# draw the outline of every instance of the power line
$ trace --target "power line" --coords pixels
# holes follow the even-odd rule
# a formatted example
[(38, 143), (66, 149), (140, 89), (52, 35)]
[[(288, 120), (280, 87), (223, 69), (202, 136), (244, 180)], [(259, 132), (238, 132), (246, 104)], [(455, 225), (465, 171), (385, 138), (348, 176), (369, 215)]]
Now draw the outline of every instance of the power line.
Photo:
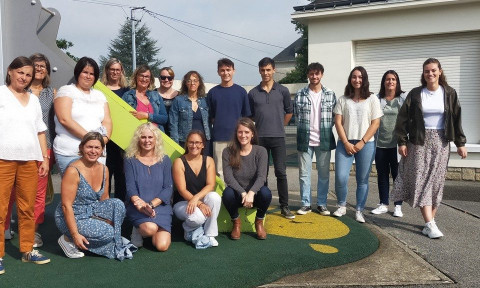
[(147, 14), (160, 21), (172, 29), (183, 35), (193, 41), (207, 48), (220, 54), (250, 66), (257, 67), (257, 65), (252, 64), (234, 57), (215, 49), (191, 37), (185, 33), (172, 26), (161, 19), (154, 15), (155, 14), (148, 10), (146, 10)]
[(114, 3), (105, 1), (93, 0), (73, 0), (71, 1), (77, 2), (81, 2), (85, 3), (94, 4), (102, 5), (116, 7), (131, 7), (133, 6), (129, 5)]
[(266, 45), (283, 49), (287, 48), (285, 47), (284, 47), (264, 42), (244, 37), (221, 31), (203, 26), (185, 21), (157, 13), (146, 9), (146, 11), (152, 14), (169, 19), (175, 21), (188, 24), (191, 25), (208, 30), (223, 34), (234, 37), (253, 42)]

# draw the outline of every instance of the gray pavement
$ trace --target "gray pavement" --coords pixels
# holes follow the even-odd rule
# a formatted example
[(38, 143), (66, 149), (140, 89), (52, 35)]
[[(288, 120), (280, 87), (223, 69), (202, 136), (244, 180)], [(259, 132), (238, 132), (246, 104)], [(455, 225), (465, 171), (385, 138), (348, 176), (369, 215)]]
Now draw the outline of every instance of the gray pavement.
[[(286, 277), (263, 287), (340, 287), (345, 286), (380, 287), (384, 286), (395, 287), (413, 286), (432, 287), (480, 287), (480, 251), (478, 247), (480, 243), (480, 218), (480, 182), (446, 181), (444, 199), (437, 214), (436, 221), (445, 237), (433, 240), (420, 233), (424, 223), (418, 208), (414, 209), (407, 204), (403, 205), (404, 218), (393, 217), (391, 212), (381, 215), (370, 214), (378, 202), (377, 178), (370, 178), (369, 194), (365, 211), (366, 227), (376, 234), (381, 243), (377, 252), (362, 260), (348, 264)], [(290, 206), (297, 209), (300, 205), (298, 174), (298, 169), (290, 166), (287, 171), (289, 183)], [(354, 217), (355, 193), (356, 182), (354, 177), (350, 177), (348, 202), (349, 210), (345, 217)], [(332, 172), (328, 200), (329, 210), (334, 211), (336, 200), (334, 189), (334, 172)], [(274, 196), (273, 205), (278, 204), (275, 178), (270, 175), (269, 184)], [(316, 184), (316, 175), (312, 175), (312, 183)], [(312, 192), (312, 199), (316, 199), (316, 192)], [(393, 211), (393, 204), (389, 207)], [(312, 189), (316, 191), (315, 185)]]

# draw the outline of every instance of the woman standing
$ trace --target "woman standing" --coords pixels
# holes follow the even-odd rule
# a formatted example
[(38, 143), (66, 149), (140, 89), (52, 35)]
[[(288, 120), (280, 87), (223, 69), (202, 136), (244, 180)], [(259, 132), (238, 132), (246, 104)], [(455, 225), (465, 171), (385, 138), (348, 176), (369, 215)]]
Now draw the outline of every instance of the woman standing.
[(22, 261), (43, 264), (50, 262), (48, 258), (40, 254), (37, 250), (33, 249), (35, 228), (34, 207), (38, 181), (38, 177), (45, 177), (49, 170), (49, 161), (47, 152), (46, 127), (42, 120), (42, 111), (38, 98), (27, 91), (35, 75), (34, 63), (28, 58), (22, 56), (14, 59), (8, 67), (7, 74), (5, 81), (6, 85), (0, 86), (0, 130), (3, 134), (0, 138), (0, 263), (0, 274), (6, 273), (3, 264), (3, 257), (5, 253), (5, 240), (4, 236), (5, 226), (5, 221), (12, 189), (15, 185), (19, 226), (20, 251), (22, 255)]
[(170, 158), (164, 154), (163, 143), (160, 130), (153, 123), (146, 123), (139, 126), (135, 132), (130, 145), (126, 151), (125, 168), (127, 191), (127, 198), (126, 211), (128, 219), (133, 223), (131, 242), (138, 247), (143, 246), (143, 237), (152, 237), (152, 243), (158, 251), (167, 251), (171, 242), (171, 234), (172, 208), (170, 200), (173, 192), (172, 183), (172, 166)]
[(174, 98), (170, 112), (170, 137), (181, 146), (185, 146), (187, 134), (192, 130), (197, 130), (203, 133), (206, 137), (207, 141), (204, 146), (203, 155), (210, 155), (209, 148), (210, 132), (208, 118), (208, 107), (205, 96), (205, 88), (203, 79), (197, 71), (189, 71), (183, 78), (180, 95)]
[[(126, 188), (125, 185), (125, 177), (123, 165), (124, 151), (116, 144), (113, 141), (109, 141), (106, 146), (107, 155), (106, 164), (109, 170), (109, 183), (111, 184), (112, 175), (115, 180), (115, 198), (125, 201)], [(119, 97), (121, 98), (123, 94), (129, 90), (125, 76), (122, 63), (117, 58), (112, 58), (106, 62), (102, 76), (101, 82), (107, 86), (113, 92)], [(111, 189), (111, 185), (109, 185), (109, 194)]]
[[(173, 99), (178, 95), (178, 91), (173, 88), (173, 82), (175, 74), (173, 70), (169, 67), (164, 67), (160, 69), (160, 74), (159, 78), (160, 82), (160, 86), (157, 90), (163, 100), (166, 110), (168, 116), (169, 114), (170, 108), (173, 102)], [(169, 122), (165, 126), (165, 131), (167, 135), (170, 135), (170, 131)]]
[[(397, 138), (394, 132), (398, 113), (404, 101), (404, 91), (402, 91), (399, 76), (394, 70), (389, 70), (384, 73), (382, 78), (380, 91), (378, 97), (380, 100), (380, 106), (384, 114), (380, 121), (380, 124), (377, 135), (376, 146), (375, 160), (377, 172), (378, 186), (380, 203), (377, 208), (371, 211), (372, 214), (382, 214), (388, 212), (389, 198), (389, 191), (390, 185), (389, 176), (390, 172), (394, 182), (398, 173), (397, 142)], [(398, 201), (393, 203), (395, 206), (393, 216), (398, 217), (404, 217), (401, 209), (402, 201)]]
[(109, 199), (108, 186), (108, 168), (97, 161), (102, 154), (105, 147), (102, 135), (97, 132), (88, 132), (79, 143), (79, 159), (70, 163), (66, 170), (62, 179), (61, 200), (55, 212), (55, 222), (57, 227), (63, 235), (57, 241), (67, 257), (72, 258), (80, 258), (85, 255), (79, 249), (112, 259), (122, 260), (126, 258), (131, 259), (137, 248), (121, 237), (121, 228), (125, 215), (125, 205), (118, 199)]
[(155, 124), (164, 132), (164, 125), (167, 123), (168, 117), (163, 101), (157, 91), (152, 91), (154, 84), (154, 80), (150, 68), (146, 65), (140, 65), (134, 72), (132, 76), (131, 85), (132, 89), (123, 94), (122, 98), (132, 107), (137, 110), (131, 112), (133, 116), (140, 120), (146, 119), (146, 120)]
[[(173, 179), (178, 192), (174, 193), (174, 205), (173, 210), (178, 219), (184, 221), (182, 225), (186, 235), (187, 241), (192, 241), (191, 234), (201, 226), (203, 229), (203, 235), (207, 237), (206, 241), (196, 241), (196, 247), (201, 248), (206, 248), (219, 245), (215, 238), (218, 234), (217, 218), (221, 205), (221, 198), (215, 191), (216, 172), (213, 158), (202, 154), (206, 140), (204, 135), (201, 131), (192, 130), (187, 136), (185, 148), (185, 154), (175, 160), (173, 164)], [(202, 246), (197, 243), (207, 244)]]
[[(99, 78), (99, 68), (97, 64), (93, 59), (86, 57), (82, 57), (77, 63), (74, 69), (75, 84), (65, 85), (60, 88), (54, 100), (55, 118), (55, 129), (56, 135), (53, 146), (54, 154), (62, 175), (70, 162), (79, 158), (78, 153), (78, 147), (83, 137), (90, 131), (96, 131), (102, 134), (106, 144), (109, 140), (112, 132), (112, 123), (108, 103), (104, 94), (100, 91), (93, 88), (93, 86)], [(99, 160), (102, 164), (105, 164), (105, 157), (101, 156)]]
[[(51, 147), (55, 136), (54, 127), (54, 118), (53, 101), (56, 90), (49, 86), (50, 82), (50, 62), (43, 54), (37, 53), (30, 56), (30, 60), (34, 63), (35, 75), (29, 88), (29, 92), (38, 97), (42, 110), (42, 117), (43, 121), (47, 126), (46, 134), (47, 146), (47, 155), (49, 159), (49, 172), (51, 170), (54, 163), (54, 159)], [(38, 231), (39, 225), (44, 222), (45, 202), (48, 183), (50, 172), (45, 177), (39, 177), (35, 202), (35, 237), (33, 247), (35, 248), (43, 246), (43, 243), (41, 235)], [(10, 221), (13, 203), (15, 202), (15, 193), (12, 189), (12, 194), (5, 223), (5, 235), (6, 239), (11, 238)]]
[(332, 214), (338, 218), (346, 214), (346, 199), (348, 191), (348, 181), (351, 167), (355, 158), (356, 167), (355, 171), (357, 184), (356, 193), (357, 204), (356, 205), (356, 221), (363, 223), (365, 222), (362, 212), (368, 195), (368, 180), (375, 153), (375, 147), (374, 136), (379, 126), (380, 118), (383, 114), (377, 97), (372, 97), (369, 88), (368, 74), (362, 66), (357, 66), (351, 72), (348, 78), (348, 82), (345, 88), (344, 95), (340, 97), (334, 110), (335, 118), (334, 120), (339, 139), (335, 156), (335, 189), (337, 197), (337, 205), (340, 207)]
[(258, 145), (258, 139), (254, 122), (249, 118), (241, 118), (237, 123), (236, 132), (229, 146), (223, 150), (222, 159), (223, 163), (226, 188), (223, 192), (222, 200), (231, 217), (233, 223), (233, 227), (231, 233), (231, 239), (238, 240), (241, 234), (241, 220), (239, 216), (238, 209), (240, 207), (250, 208), (257, 207), (255, 222), (255, 226), (257, 238), (261, 240), (266, 239), (267, 235), (263, 225), (264, 218), (267, 210), (271, 202), (272, 196), (270, 189), (265, 185), (267, 174), (268, 156), (265, 148)]
[(395, 182), (392, 197), (394, 201), (405, 201), (413, 207), (419, 207), (425, 222), (425, 226), (422, 233), (430, 238), (441, 238), (443, 234), (436, 225), (435, 216), (442, 199), (450, 148), (449, 142), (453, 140), (457, 148), (457, 152), (462, 159), (467, 158), (466, 138), (462, 128), (461, 119), (461, 108), (456, 91), (448, 85), (440, 63), (437, 59), (429, 58), (423, 64), (423, 72), (421, 76), (422, 86), (412, 89), (409, 93), (398, 115), (395, 129), (398, 139), (398, 151), (402, 158), (400, 162), (399, 174)]

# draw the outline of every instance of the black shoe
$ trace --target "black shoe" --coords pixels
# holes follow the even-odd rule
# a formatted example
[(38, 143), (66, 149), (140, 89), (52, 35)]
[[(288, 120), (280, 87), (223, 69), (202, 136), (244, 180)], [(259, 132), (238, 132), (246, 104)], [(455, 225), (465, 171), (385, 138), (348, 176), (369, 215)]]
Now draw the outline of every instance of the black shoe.
[(294, 219), (295, 217), (295, 215), (289, 210), (288, 206), (282, 206), (281, 209), (281, 213), (285, 218), (290, 219)]
[(324, 216), (326, 216), (330, 215), (330, 212), (326, 207), (322, 206), (318, 206), (316, 210), (314, 211)]

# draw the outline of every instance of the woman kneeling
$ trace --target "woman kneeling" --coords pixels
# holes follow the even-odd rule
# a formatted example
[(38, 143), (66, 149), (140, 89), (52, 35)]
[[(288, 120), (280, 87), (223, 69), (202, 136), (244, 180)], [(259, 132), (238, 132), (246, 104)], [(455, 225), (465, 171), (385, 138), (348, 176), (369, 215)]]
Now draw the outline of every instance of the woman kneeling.
[(217, 218), (221, 204), (221, 197), (214, 191), (216, 174), (214, 161), (211, 157), (203, 155), (203, 151), (206, 140), (205, 136), (201, 131), (193, 130), (187, 136), (185, 146), (185, 154), (173, 162), (173, 174), (174, 182), (178, 192), (174, 194), (174, 212), (177, 218), (183, 221), (185, 240), (194, 242), (197, 249), (219, 246), (215, 238), (218, 234)]
[(266, 232), (263, 226), (263, 221), (266, 212), (271, 202), (272, 196), (271, 192), (267, 186), (265, 186), (267, 172), (268, 158), (266, 149), (257, 145), (258, 141), (255, 125), (251, 119), (247, 118), (242, 118), (237, 122), (236, 133), (228, 147), (223, 150), (222, 159), (226, 188), (223, 193), (222, 200), (231, 217), (233, 224), (233, 228), (231, 234), (231, 238), (235, 240), (240, 239), (241, 221), (239, 217), (238, 208), (242, 206), (248, 208), (257, 207), (255, 226), (258, 239), (266, 239)]

